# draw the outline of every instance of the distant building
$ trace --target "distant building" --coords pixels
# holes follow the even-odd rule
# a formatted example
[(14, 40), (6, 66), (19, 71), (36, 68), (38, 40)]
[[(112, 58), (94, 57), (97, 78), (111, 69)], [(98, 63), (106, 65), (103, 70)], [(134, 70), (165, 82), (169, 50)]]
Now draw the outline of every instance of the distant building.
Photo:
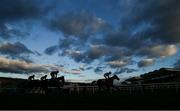
[(175, 82), (180, 82), (180, 70), (178, 70), (171, 68), (161, 68), (161, 69), (153, 71), (153, 72), (146, 73), (142, 75), (141, 75), (138, 77), (133, 77), (128, 79), (123, 82), (124, 83), (131, 82), (131, 84), (135, 84), (150, 83), (160, 83)]
[(122, 82), (122, 84), (141, 84), (143, 80), (143, 78), (139, 76), (135, 77), (133, 77), (129, 78)]

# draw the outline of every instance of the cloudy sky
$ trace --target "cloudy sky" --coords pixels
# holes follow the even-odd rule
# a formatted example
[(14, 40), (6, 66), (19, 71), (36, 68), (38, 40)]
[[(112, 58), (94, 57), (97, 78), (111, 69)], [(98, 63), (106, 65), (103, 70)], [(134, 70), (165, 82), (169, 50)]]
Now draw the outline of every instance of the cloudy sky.
[(66, 80), (73, 81), (86, 81), (86, 82), (103, 77), (103, 73), (110, 71), (114, 74), (116, 74), (121, 78), (125, 78), (142, 74), (163, 67), (176, 68), (180, 68), (180, 54), (179, 50), (180, 36), (180, 0), (0, 0), (0, 76), (5, 77), (27, 78), (30, 75), (35, 74), (37, 79), (53, 70), (60, 70), (59, 76), (64, 74)]

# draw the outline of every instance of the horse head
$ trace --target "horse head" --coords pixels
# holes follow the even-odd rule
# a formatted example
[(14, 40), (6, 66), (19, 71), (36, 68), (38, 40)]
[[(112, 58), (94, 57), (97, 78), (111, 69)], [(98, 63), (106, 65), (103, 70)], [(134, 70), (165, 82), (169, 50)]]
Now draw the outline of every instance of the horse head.
[(114, 79), (120, 80), (118, 76), (116, 75), (114, 75), (113, 78)]
[(96, 85), (97, 83), (97, 81), (92, 81), (91, 85)]

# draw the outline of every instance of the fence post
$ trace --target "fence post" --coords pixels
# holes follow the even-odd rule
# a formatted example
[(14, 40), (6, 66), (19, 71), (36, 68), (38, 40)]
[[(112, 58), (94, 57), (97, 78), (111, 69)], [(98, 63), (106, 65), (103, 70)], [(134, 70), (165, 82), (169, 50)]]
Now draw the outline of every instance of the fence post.
[(151, 85), (151, 92), (154, 93), (154, 85)]
[(132, 94), (132, 88), (130, 86), (129, 90), (130, 88), (130, 94)]
[(112, 88), (110, 86), (110, 94), (112, 94)]
[(75, 86), (77, 87), (77, 92), (79, 96), (79, 86)]
[(93, 89), (93, 95), (94, 93), (94, 86), (92, 87)]
[(178, 86), (180, 85), (176, 84), (175, 85), (176, 89), (176, 93), (178, 93)]

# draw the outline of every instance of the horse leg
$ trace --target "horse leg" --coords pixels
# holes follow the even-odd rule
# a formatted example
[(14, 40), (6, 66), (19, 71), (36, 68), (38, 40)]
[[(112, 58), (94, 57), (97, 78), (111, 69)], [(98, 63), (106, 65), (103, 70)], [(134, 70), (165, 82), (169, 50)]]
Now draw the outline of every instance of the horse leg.
[(107, 87), (107, 91), (110, 92), (111, 92), (112, 88), (111, 90), (111, 86), (108, 85)]
[(44, 91), (45, 96), (48, 92), (48, 87), (46, 87), (43, 89)]
[(103, 91), (106, 90), (104, 86), (102, 85), (99, 86), (99, 91)]
[(102, 88), (103, 87), (99, 85), (98, 88), (99, 92), (100, 92)]
[(109, 86), (108, 88), (108, 92), (112, 93), (112, 87)]
[(42, 92), (43, 94), (47, 94), (48, 88), (48, 86), (41, 85), (43, 86), (41, 86)]
[(57, 86), (59, 93), (60, 94), (62, 90), (59, 83), (57, 83)]

